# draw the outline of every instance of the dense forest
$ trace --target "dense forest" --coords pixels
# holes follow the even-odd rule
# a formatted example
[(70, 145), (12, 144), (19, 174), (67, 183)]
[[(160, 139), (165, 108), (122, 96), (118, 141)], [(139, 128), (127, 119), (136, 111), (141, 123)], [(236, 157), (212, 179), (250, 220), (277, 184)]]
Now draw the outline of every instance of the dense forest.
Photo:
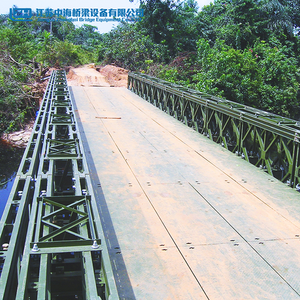
[(29, 118), (33, 116), (38, 104), (38, 98), (34, 89), (35, 83), (41, 79), (48, 67), (60, 67), (90, 63), (105, 64), (112, 63), (121, 67), (146, 73), (218, 96), (261, 109), (293, 118), (299, 118), (300, 46), (300, 0), (217, 0), (200, 10), (194, 0), (177, 1), (173, 0), (141, 0), (140, 7), (144, 9), (144, 16), (140, 21), (122, 23), (108, 33), (100, 34), (95, 26), (84, 25), (77, 29), (70, 21), (39, 22), (33, 17), (32, 22), (12, 22), (3, 14), (0, 19), (0, 132), (14, 130), (22, 125)]

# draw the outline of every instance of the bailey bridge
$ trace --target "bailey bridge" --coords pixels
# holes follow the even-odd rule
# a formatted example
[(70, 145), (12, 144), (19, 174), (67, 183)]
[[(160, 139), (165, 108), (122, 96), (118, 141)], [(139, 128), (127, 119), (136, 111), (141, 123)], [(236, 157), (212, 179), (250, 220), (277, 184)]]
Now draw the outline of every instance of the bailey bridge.
[(300, 299), (300, 211), (299, 184), (300, 173), (299, 142), (300, 126), (298, 122), (189, 89), (141, 74), (129, 73), (128, 88), (104, 87), (68, 87), (64, 71), (53, 71), (30, 140), (23, 157), (0, 224), (0, 299), (58, 300), (63, 299), (147, 299), (151, 300), (174, 299)]

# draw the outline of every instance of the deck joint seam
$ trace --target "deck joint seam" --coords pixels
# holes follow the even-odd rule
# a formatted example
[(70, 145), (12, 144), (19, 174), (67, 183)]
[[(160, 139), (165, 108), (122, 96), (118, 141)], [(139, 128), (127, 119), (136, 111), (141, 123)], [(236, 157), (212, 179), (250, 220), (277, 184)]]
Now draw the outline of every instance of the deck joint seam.
[(300, 295), (300, 294), (279, 272), (264, 258), (262, 254), (258, 253), (260, 252), (254, 248), (249, 241), (248, 242), (244, 236), (226, 219), (207, 199), (190, 183), (189, 183), (191, 187), (195, 190), (195, 192), (199, 194), (208, 205), (225, 221), (249, 246), (270, 268), (290, 287), (299, 297)]

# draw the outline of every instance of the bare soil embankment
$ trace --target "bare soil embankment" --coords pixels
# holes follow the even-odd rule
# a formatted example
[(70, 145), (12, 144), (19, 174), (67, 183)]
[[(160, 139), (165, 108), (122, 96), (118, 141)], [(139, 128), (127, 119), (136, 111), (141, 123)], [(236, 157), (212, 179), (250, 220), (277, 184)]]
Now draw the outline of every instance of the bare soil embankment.
[(71, 68), (67, 76), (69, 86), (84, 86), (93, 87), (91, 86), (98, 87), (126, 87), (127, 85), (128, 70), (111, 65), (97, 67), (93, 64), (89, 64), (91, 65), (86, 65), (81, 67), (75, 68)]

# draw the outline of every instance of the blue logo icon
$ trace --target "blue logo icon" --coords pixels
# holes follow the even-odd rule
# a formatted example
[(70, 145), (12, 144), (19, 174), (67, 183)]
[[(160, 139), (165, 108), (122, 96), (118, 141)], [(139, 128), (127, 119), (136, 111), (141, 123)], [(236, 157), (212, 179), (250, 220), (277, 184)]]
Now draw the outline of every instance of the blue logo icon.
[(31, 8), (10, 8), (10, 12), (9, 17), (12, 21), (31, 21), (32, 13), (32, 12)]

